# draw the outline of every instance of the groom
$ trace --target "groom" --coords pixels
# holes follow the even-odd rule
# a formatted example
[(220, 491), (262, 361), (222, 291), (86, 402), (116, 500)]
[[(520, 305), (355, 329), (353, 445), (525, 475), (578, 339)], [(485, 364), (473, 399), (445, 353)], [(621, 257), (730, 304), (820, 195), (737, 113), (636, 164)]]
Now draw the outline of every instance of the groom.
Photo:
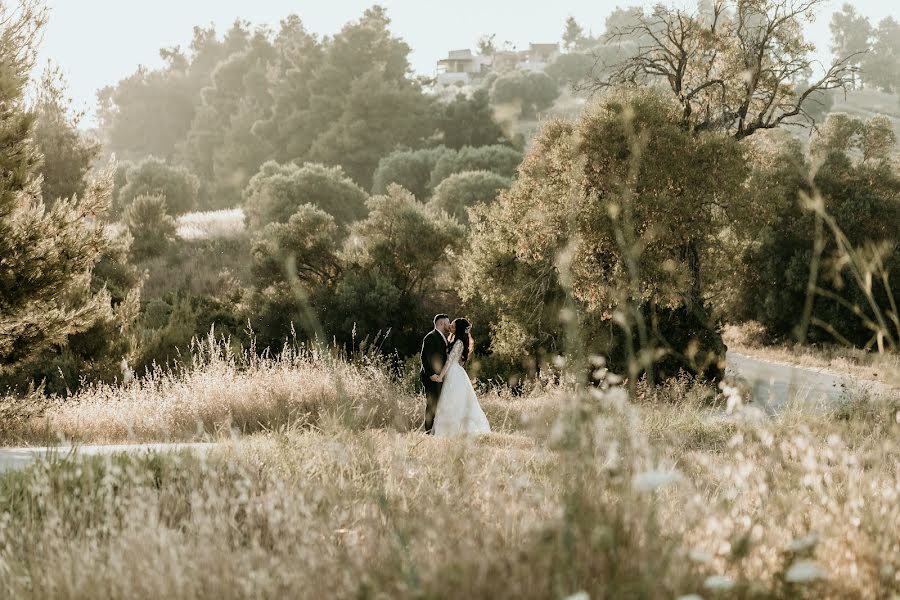
[(445, 314), (439, 314), (434, 317), (434, 329), (424, 337), (422, 345), (420, 379), (424, 387), (426, 398), (424, 429), (427, 434), (433, 434), (433, 425), (442, 384), (439, 380), (439, 374), (442, 370), (448, 358), (448, 339), (451, 323), (449, 316)]

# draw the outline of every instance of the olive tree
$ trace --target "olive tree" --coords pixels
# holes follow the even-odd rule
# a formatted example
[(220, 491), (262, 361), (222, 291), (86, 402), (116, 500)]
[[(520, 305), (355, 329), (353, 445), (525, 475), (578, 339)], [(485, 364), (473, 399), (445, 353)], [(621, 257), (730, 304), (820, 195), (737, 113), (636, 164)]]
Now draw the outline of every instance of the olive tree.
[(818, 92), (847, 87), (852, 84), (856, 56), (849, 55), (837, 60), (806, 85), (800, 85), (809, 73), (816, 72), (815, 46), (804, 39), (803, 26), (812, 20), (815, 9), (825, 4), (825, 0), (714, 0), (693, 11), (658, 4), (648, 13), (640, 12), (636, 20), (612, 28), (607, 34), (607, 40), (640, 39), (637, 51), (610, 69), (594, 77), (594, 88), (600, 88), (660, 83), (680, 106), (679, 119), (682, 125), (699, 131), (724, 130), (737, 139), (743, 139), (757, 131), (775, 128), (785, 124), (809, 124), (814, 122), (807, 99)]
[(250, 181), (244, 192), (245, 210), (249, 226), (253, 229), (259, 229), (270, 223), (285, 223), (303, 205), (312, 204), (334, 217), (337, 225), (345, 226), (365, 216), (368, 194), (345, 174), (341, 167), (330, 167), (316, 163), (307, 163), (301, 166), (291, 163), (282, 165), (271, 161), (264, 164), (259, 171)]
[(718, 266), (708, 260), (719, 232), (741, 216), (741, 185), (746, 175), (742, 146), (722, 132), (694, 133), (681, 128), (679, 105), (647, 89), (610, 95), (584, 112), (576, 123), (557, 121), (547, 124), (533, 144), (510, 190), (502, 193), (495, 204), (477, 212), (470, 247), (463, 262), (464, 300), (479, 299), (495, 312), (496, 347), (559, 351), (563, 328), (559, 315), (567, 292), (578, 305), (578, 315), (593, 345), (635, 375), (642, 370), (662, 367), (669, 373), (681, 368), (710, 375), (720, 374), (726, 349), (706, 299), (706, 284)]

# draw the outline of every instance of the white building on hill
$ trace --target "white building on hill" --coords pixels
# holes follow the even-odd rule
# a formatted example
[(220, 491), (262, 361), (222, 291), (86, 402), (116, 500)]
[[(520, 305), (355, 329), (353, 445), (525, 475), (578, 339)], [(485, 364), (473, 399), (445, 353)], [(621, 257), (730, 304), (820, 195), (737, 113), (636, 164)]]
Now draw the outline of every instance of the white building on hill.
[(490, 56), (475, 54), (469, 49), (451, 50), (447, 57), (439, 60), (436, 67), (434, 92), (441, 96), (454, 96), (459, 93), (469, 95), (482, 81), (487, 74), (493, 71), (503, 71), (509, 69), (520, 69), (531, 72), (541, 72), (560, 55), (559, 43), (530, 43), (528, 49), (523, 51), (515, 51), (499, 50)]

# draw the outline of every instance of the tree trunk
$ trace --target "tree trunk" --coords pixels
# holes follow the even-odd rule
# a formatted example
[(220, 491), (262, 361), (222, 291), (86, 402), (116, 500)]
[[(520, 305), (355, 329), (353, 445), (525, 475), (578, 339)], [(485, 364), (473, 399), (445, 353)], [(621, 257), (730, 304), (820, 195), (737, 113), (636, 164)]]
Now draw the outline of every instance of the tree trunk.
[(688, 242), (683, 246), (682, 254), (689, 267), (691, 275), (690, 286), (683, 296), (683, 300), (687, 313), (695, 318), (699, 322), (706, 332), (705, 340), (697, 340), (701, 345), (701, 351), (705, 350), (714, 354), (713, 359), (696, 365), (695, 372), (713, 380), (719, 380), (724, 376), (727, 347), (717, 326), (709, 314), (702, 295), (701, 263), (700, 254), (695, 242)]

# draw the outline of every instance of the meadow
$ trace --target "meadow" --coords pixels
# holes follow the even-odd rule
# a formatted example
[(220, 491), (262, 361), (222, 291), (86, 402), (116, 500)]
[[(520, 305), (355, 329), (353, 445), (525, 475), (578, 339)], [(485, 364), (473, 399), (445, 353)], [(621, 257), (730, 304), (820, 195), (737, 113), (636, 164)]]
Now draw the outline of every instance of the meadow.
[(10, 598), (346, 598), (892, 598), (900, 594), (900, 398), (849, 398), (841, 405), (816, 408), (790, 406), (774, 417), (764, 417), (749, 403), (726, 413), (721, 395), (702, 385), (679, 378), (654, 389), (638, 384), (631, 398), (614, 376), (598, 387), (581, 387), (564, 375), (539, 381), (519, 395), (502, 388), (482, 389), (482, 401), (495, 432), (476, 439), (433, 439), (416, 431), (422, 402), (409, 385), (387, 373), (377, 361), (336, 359), (326, 354), (289, 352), (276, 359), (246, 358), (208, 349), (190, 368), (133, 380), (126, 385), (92, 387), (65, 401), (5, 420), (2, 443), (45, 442), (52, 438), (81, 442), (205, 440), (222, 442), (203, 456), (180, 453), (110, 458), (51, 457), (24, 470), (0, 474), (0, 593)]

